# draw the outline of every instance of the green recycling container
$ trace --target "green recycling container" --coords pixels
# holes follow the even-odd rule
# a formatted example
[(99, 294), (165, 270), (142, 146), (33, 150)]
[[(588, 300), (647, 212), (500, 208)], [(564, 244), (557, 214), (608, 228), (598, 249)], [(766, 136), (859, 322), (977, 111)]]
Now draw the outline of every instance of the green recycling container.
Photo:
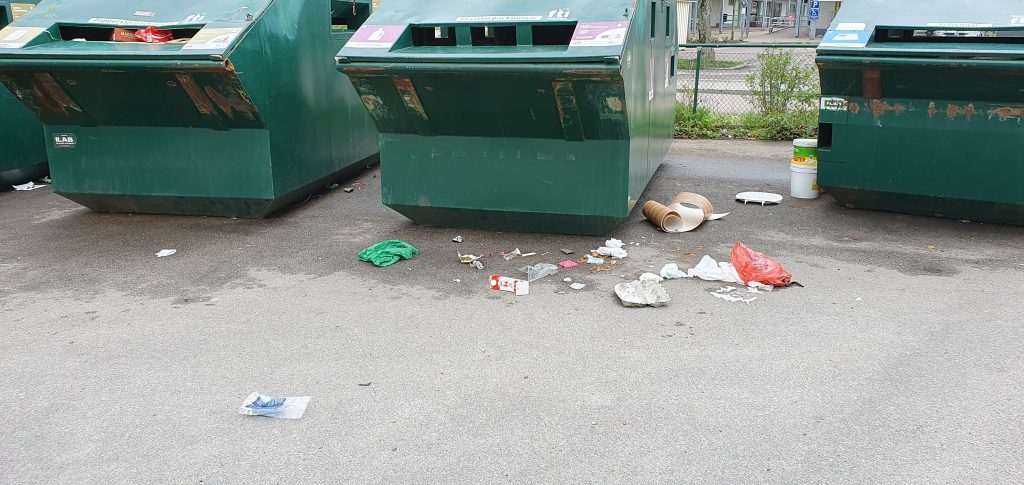
[(44, 8), (38, 8), (5, 28), (0, 36), (0, 79), (43, 123), (55, 192), (97, 211), (262, 218), (376, 158), (379, 137), (355, 90), (335, 68), (334, 56), (369, 14), (370, 1), (280, 0), (45, 0)]
[(874, 0), (872, 2), (846, 2), (818, 48), (817, 62), (820, 69), (822, 90), (819, 143), (819, 183), (841, 203), (853, 207), (977, 221), (1024, 224), (1024, 163), (1020, 163), (1024, 152), (1024, 4), (1019, 0), (990, 0), (970, 2), (945, 0)]
[(592, 0), (537, 1), (521, 0), (426, 2), (418, 0), (385, 0), (338, 55), (339, 69), (348, 76), (380, 130), (383, 203), (414, 221), (424, 225), (554, 233), (605, 234), (627, 217), (667, 153), (672, 140), (676, 86), (676, 1)]
[[(0, 190), (10, 189), (11, 185), (24, 183), (41, 177), (47, 174), (46, 152), (41, 124), (16, 98), (4, 89), (0, 89)], [(34, 9), (39, 0), (24, 0), (13, 2), (6, 0), (0, 0), (0, 29)], [(0, 36), (1, 43), (4, 36)]]

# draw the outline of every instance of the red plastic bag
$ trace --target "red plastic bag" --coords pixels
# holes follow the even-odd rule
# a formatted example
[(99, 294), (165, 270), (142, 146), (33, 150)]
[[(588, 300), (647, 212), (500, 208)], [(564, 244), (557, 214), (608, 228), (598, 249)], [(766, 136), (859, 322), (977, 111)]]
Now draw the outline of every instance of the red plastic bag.
[(754, 282), (777, 287), (787, 287), (791, 284), (792, 274), (786, 272), (780, 263), (759, 252), (752, 250), (741, 243), (737, 243), (731, 253), (731, 260), (742, 280), (748, 284)]
[(162, 30), (151, 26), (144, 29), (137, 30), (135, 34), (139, 41), (149, 43), (165, 43), (174, 40), (173, 33), (171, 30)]

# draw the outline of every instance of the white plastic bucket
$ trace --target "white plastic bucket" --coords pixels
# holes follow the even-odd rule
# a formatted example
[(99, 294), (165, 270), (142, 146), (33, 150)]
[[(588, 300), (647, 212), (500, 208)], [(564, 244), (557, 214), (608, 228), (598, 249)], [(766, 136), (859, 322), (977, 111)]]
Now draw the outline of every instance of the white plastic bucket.
[(791, 167), (791, 196), (795, 198), (804, 199), (817, 199), (820, 195), (819, 187), (817, 181), (817, 175), (818, 171), (817, 167), (811, 167), (793, 164)]

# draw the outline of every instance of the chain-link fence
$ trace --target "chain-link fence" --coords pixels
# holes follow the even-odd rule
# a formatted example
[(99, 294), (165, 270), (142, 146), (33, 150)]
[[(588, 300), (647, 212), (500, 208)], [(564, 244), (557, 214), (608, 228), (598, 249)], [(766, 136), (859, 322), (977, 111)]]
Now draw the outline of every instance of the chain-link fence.
[(717, 114), (735, 115), (753, 113), (771, 114), (767, 111), (785, 111), (799, 109), (814, 109), (819, 87), (818, 73), (815, 63), (815, 46), (776, 44), (684, 44), (679, 50), (679, 102), (691, 109), (702, 108)]

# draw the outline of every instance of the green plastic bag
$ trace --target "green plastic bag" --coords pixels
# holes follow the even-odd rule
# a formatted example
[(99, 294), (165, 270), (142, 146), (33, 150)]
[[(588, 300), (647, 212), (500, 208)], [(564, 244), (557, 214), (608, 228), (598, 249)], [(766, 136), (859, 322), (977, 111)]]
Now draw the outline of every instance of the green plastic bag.
[(379, 267), (386, 267), (394, 264), (403, 259), (410, 259), (417, 254), (419, 254), (419, 250), (413, 246), (401, 240), (389, 240), (374, 245), (365, 249), (358, 254), (359, 261), (370, 262)]

